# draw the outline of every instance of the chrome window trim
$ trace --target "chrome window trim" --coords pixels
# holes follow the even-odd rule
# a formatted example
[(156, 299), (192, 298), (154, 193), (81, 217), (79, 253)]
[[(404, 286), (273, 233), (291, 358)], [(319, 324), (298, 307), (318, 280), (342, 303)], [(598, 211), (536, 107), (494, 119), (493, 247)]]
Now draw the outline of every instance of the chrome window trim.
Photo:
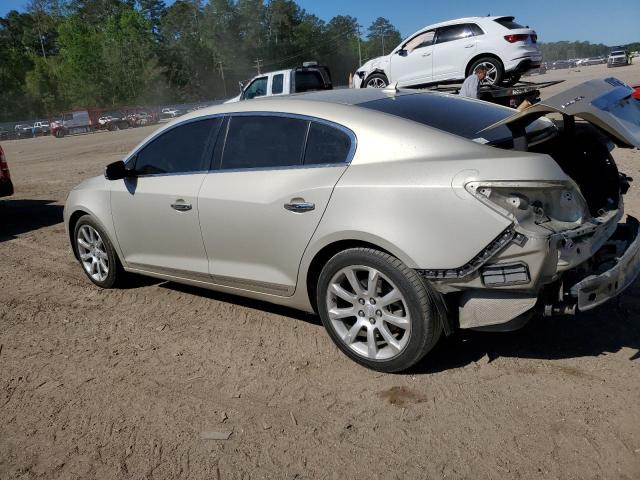
[[(131, 161), (148, 145), (160, 136), (178, 127), (199, 121), (217, 118), (221, 118), (223, 122), (226, 117), (232, 118), (234, 116), (272, 116), (289, 118), (293, 118), (320, 123), (340, 130), (350, 138), (351, 142), (350, 149), (344, 162), (326, 164), (306, 165), (302, 164), (298, 165), (274, 167), (243, 168), (235, 169), (222, 169), (218, 166), (204, 170), (185, 172), (151, 174), (141, 175), (135, 178), (142, 178), (175, 176), (192, 175), (214, 173), (226, 173), (250, 171), (263, 171), (297, 169), (345, 167), (350, 165), (355, 155), (357, 148), (357, 137), (351, 129), (340, 124), (322, 118), (299, 114), (283, 112), (279, 112), (243, 111), (244, 112), (231, 112), (206, 115), (185, 120), (166, 129), (159, 131), (154, 135), (142, 144), (130, 155), (124, 160), (125, 166)], [(223, 133), (225, 144), (230, 122), (227, 122), (226, 129)], [(305, 139), (305, 153), (306, 151), (306, 141), (309, 139)], [(221, 157), (224, 155), (224, 146)], [(226, 126), (222, 122), (221, 127)]]

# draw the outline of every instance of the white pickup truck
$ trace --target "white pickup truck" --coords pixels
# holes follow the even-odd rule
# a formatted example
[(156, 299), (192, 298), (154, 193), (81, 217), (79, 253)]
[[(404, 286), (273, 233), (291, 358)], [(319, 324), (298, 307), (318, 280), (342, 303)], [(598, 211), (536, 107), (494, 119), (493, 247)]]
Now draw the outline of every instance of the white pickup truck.
[(260, 74), (247, 82), (241, 82), (241, 93), (237, 96), (224, 103), (232, 103), (261, 97), (285, 95), (310, 91), (325, 90), (329, 90), (333, 88), (330, 72), (327, 67), (318, 65), (313, 62), (307, 62), (300, 67)]

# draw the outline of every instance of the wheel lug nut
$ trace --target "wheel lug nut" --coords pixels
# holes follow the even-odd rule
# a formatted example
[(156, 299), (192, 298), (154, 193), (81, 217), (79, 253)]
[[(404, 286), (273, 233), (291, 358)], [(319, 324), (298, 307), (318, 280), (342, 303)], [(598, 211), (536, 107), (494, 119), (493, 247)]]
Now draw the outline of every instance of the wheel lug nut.
[(365, 315), (364, 311), (359, 311), (358, 315), (361, 317), (364, 317)]
[(370, 323), (373, 324), (375, 323), (375, 318), (371, 317), (372, 318), (369, 318)]
[(360, 298), (359, 301), (360, 304), (363, 305), (365, 304), (365, 300), (362, 298)]
[(376, 304), (376, 302), (374, 298), (371, 298), (370, 301), (371, 304), (374, 305)]
[(377, 310), (376, 313), (377, 316), (382, 316), (382, 312), (381, 310)]

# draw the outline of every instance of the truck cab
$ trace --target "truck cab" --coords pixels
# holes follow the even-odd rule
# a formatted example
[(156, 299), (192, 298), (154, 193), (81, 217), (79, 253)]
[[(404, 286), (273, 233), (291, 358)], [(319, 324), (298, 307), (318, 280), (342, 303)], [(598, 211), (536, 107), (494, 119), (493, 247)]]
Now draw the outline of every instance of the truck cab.
[(302, 67), (265, 73), (257, 76), (245, 83), (241, 83), (241, 93), (237, 96), (224, 103), (232, 103), (262, 97), (276, 96), (320, 90), (328, 90), (333, 88), (330, 72), (328, 68), (324, 66), (320, 66), (313, 62), (306, 62)]

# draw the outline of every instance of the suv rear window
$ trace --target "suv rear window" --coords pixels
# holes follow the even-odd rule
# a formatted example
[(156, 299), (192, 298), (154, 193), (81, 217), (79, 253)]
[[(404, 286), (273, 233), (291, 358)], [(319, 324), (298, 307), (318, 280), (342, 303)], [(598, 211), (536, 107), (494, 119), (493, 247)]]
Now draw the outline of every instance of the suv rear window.
[[(376, 100), (357, 105), (410, 120), (481, 143), (488, 143), (495, 146), (502, 146), (512, 140), (511, 130), (506, 126), (502, 126), (483, 133), (478, 133), (483, 129), (514, 114), (515, 110), (500, 107), (487, 103), (453, 98), (443, 95), (431, 93), (422, 93), (396, 96), (392, 98)], [(528, 135), (536, 131), (536, 136), (543, 130), (550, 127), (547, 123), (538, 119), (527, 128)]]
[(517, 29), (528, 28), (524, 26), (519, 24), (514, 21), (514, 17), (504, 17), (502, 18), (496, 19), (495, 22), (498, 23), (506, 28), (511, 30), (513, 29)]

